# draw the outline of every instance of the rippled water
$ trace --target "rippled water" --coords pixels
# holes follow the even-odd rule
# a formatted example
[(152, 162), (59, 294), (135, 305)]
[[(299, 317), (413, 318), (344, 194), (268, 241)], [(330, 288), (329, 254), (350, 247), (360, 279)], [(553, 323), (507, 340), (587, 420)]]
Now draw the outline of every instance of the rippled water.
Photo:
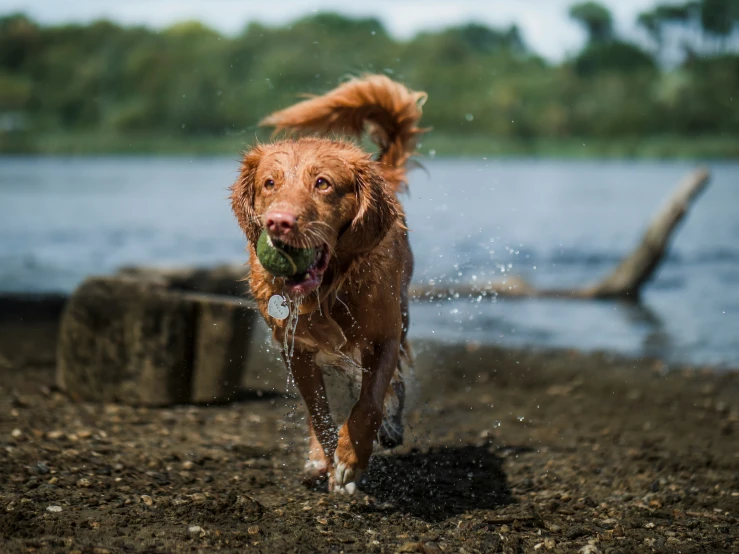
[[(480, 160), (426, 160), (426, 170), (412, 173), (410, 195), (405, 201), (416, 260), (416, 280), (440, 279), (464, 282), (519, 275), (542, 287), (567, 287), (592, 282), (607, 273), (636, 244), (647, 222), (692, 165), (684, 163), (502, 161)], [(165, 265), (239, 263), (245, 260), (243, 239), (229, 211), (226, 188), (234, 180), (238, 163), (235, 158), (0, 158), (0, 291), (69, 291), (88, 274), (110, 272), (125, 264)], [(647, 288), (640, 307), (614, 303), (553, 300), (460, 301), (413, 305), (413, 337), (467, 340), (504, 344), (602, 349), (633, 355), (650, 354), (671, 361), (739, 366), (739, 163), (712, 164), (714, 179), (679, 230), (669, 256)]]

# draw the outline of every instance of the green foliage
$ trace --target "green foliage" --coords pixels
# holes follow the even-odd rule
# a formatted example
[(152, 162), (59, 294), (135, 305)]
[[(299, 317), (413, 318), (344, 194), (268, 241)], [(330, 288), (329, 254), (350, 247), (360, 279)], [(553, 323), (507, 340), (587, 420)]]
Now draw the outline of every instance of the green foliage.
[(613, 37), (613, 25), (612, 16), (609, 10), (600, 3), (589, 1), (571, 6), (569, 13), (570, 17), (577, 21), (584, 27), (588, 34), (590, 44), (609, 42)]
[(739, 17), (739, 7), (736, 0), (703, 0), (701, 12), (701, 24), (704, 30), (713, 34), (721, 36), (728, 36), (731, 32), (735, 23)]
[[(739, 135), (739, 118), (734, 99), (739, 88), (739, 56), (724, 53), (695, 59), (674, 70), (663, 71), (650, 54), (613, 36), (610, 14), (600, 12), (597, 4), (588, 3), (573, 7), (572, 13), (591, 27), (591, 39), (582, 52), (558, 66), (548, 64), (528, 49), (516, 27), (495, 30), (475, 23), (421, 34), (406, 42), (391, 38), (377, 19), (351, 19), (335, 14), (318, 14), (279, 28), (252, 23), (235, 37), (227, 37), (197, 22), (180, 23), (160, 32), (103, 21), (85, 25), (41, 26), (21, 14), (0, 18), (0, 150), (142, 150), (233, 151), (255, 139), (260, 118), (295, 101), (299, 94), (324, 92), (351, 75), (380, 71), (430, 95), (423, 121), (436, 132), (423, 143), (468, 151), (476, 150), (453, 137), (474, 137), (483, 144), (505, 143), (504, 151), (526, 151), (536, 145), (577, 144), (613, 141), (620, 144), (635, 137), (670, 136), (670, 145), (679, 136), (721, 136), (721, 146)], [(668, 18), (697, 17), (694, 3), (639, 20), (656, 33)]]
[(610, 72), (631, 73), (641, 71), (652, 71), (656, 69), (655, 61), (649, 54), (634, 44), (618, 41), (603, 43), (591, 43), (575, 58), (575, 68), (578, 74), (584, 76)]
[(732, 34), (735, 39), (739, 31), (739, 0), (693, 0), (678, 4), (660, 4), (653, 9), (639, 15), (637, 22), (646, 30), (657, 45), (659, 51), (671, 48), (666, 43), (669, 34), (673, 48), (677, 47), (685, 51), (689, 57), (696, 53), (719, 55), (726, 52)]

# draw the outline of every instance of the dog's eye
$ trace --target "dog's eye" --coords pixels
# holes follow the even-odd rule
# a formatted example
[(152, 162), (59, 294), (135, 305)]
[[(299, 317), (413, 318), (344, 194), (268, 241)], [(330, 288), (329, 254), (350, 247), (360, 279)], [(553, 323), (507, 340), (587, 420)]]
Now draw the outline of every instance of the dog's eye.
[(326, 179), (322, 178), (318, 178), (315, 185), (316, 189), (320, 191), (324, 191), (328, 190), (331, 186), (329, 182)]
[(275, 183), (274, 182), (272, 179), (267, 179), (264, 184), (264, 188), (269, 190), (270, 189), (274, 188)]

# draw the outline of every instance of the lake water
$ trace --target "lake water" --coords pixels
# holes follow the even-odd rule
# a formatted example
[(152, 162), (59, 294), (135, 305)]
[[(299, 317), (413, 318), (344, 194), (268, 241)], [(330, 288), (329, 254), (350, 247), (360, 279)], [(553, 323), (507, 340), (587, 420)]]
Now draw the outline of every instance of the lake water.
[[(611, 270), (635, 245), (649, 219), (666, 200), (680, 179), (695, 166), (689, 163), (635, 162), (582, 162), (472, 159), (468, 160), (425, 160), (426, 171), (412, 172), (410, 196), (404, 198), (416, 260), (416, 281), (432, 279), (464, 282), (517, 275), (544, 287), (571, 287), (595, 281)], [(227, 188), (236, 176), (237, 158), (127, 157), (91, 158), (0, 158), (0, 291), (71, 291), (86, 275), (109, 273), (126, 264), (171, 265), (237, 263), (245, 262), (244, 241), (228, 207)], [(461, 300), (412, 306), (412, 337), (455, 341), (478, 341), (504, 345), (598, 349), (633, 355), (651, 355), (672, 362), (739, 367), (739, 163), (711, 163), (714, 178), (675, 236), (671, 251), (636, 307), (617, 303), (555, 300)]]

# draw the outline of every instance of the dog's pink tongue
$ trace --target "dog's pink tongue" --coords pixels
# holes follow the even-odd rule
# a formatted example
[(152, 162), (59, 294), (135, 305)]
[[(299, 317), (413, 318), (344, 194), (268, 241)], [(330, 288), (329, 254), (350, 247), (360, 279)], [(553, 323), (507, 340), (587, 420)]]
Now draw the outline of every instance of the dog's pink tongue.
[(293, 279), (286, 282), (286, 287), (289, 293), (294, 296), (304, 296), (314, 291), (321, 284), (321, 276), (316, 268), (312, 268), (305, 273), (303, 277), (298, 280)]

